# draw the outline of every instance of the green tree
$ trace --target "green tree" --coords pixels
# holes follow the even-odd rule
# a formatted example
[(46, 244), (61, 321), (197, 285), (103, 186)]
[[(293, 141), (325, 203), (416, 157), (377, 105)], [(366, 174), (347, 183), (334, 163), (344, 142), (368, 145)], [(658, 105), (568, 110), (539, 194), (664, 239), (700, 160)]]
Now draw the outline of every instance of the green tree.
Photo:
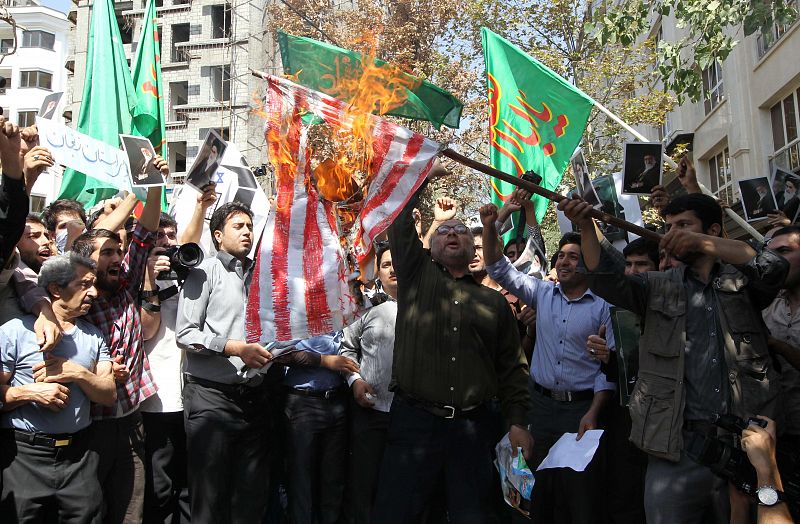
[(702, 96), (702, 71), (710, 66), (715, 60), (724, 61), (743, 36), (747, 36), (758, 32), (769, 33), (773, 23), (788, 24), (796, 18), (796, 0), (658, 0), (645, 2), (641, 0), (625, 0), (621, 2), (610, 2), (606, 1), (599, 5), (592, 20), (587, 22), (587, 29), (591, 31), (594, 39), (602, 45), (621, 45), (626, 48), (633, 46), (650, 30), (650, 19), (658, 16), (674, 18), (676, 27), (682, 31), (683, 36), (674, 41), (659, 41), (658, 46), (658, 70), (664, 86), (677, 96), (679, 103), (686, 97), (697, 102)]

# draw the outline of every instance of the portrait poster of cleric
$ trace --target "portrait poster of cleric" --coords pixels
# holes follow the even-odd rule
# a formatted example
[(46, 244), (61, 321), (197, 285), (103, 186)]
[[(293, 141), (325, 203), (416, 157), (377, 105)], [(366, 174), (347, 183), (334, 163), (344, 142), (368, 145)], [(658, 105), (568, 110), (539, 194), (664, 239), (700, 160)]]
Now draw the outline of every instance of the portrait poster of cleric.
[(227, 142), (218, 134), (216, 130), (210, 129), (190, 169), (185, 182), (188, 185), (202, 192), (210, 182), (216, 181), (214, 177), (220, 165), (222, 158), (227, 147)]
[(601, 207), (601, 203), (590, 178), (589, 171), (582, 149), (578, 148), (571, 158), (570, 163), (576, 182), (577, 191), (583, 200), (589, 203), (596, 208)]
[(60, 101), (63, 96), (64, 92), (55, 92), (49, 94), (44, 98), (38, 114), (41, 118), (52, 119), (56, 115), (56, 111)]
[(120, 135), (121, 142), (128, 159), (132, 186), (145, 188), (146, 187), (161, 186), (165, 184), (164, 177), (154, 164), (156, 153), (148, 138), (126, 135)]
[(743, 207), (747, 221), (755, 221), (761, 219), (766, 218), (768, 214), (773, 213), (777, 210), (776, 199), (768, 176), (762, 176), (749, 179), (737, 180), (742, 201)]
[(661, 143), (629, 142), (624, 145), (623, 176), (623, 194), (642, 194), (649, 195), (653, 187), (661, 184), (663, 163), (661, 162), (663, 147)]

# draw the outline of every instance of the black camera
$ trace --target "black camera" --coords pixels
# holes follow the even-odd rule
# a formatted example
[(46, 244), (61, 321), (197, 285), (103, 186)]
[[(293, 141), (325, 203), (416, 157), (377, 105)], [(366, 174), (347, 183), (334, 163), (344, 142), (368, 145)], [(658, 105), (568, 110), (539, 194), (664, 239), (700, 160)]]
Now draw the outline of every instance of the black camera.
[(728, 480), (739, 490), (754, 497), (757, 487), (756, 473), (746, 454), (741, 448), (740, 442), (742, 433), (751, 422), (766, 428), (766, 420), (755, 418), (751, 418), (746, 422), (737, 416), (730, 414), (714, 414), (710, 423), (730, 433), (717, 436), (694, 433), (687, 444), (686, 451), (689, 457), (700, 464), (708, 467), (717, 475)]
[(170, 261), (170, 270), (159, 273), (156, 280), (176, 280), (180, 282), (184, 281), (188, 275), (190, 269), (195, 267), (203, 261), (204, 257), (203, 251), (197, 243), (188, 243), (181, 245), (167, 247), (163, 255), (169, 257)]

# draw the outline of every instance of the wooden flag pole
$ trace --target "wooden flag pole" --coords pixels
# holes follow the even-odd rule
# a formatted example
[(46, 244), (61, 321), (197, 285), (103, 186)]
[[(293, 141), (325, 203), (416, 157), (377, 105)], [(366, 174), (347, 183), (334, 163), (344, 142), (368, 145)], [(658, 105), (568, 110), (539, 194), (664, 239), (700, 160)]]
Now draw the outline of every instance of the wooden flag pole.
[[(476, 161), (447, 148), (443, 150), (441, 154), (466, 166), (526, 190), (530, 192), (544, 197), (554, 202), (560, 202), (567, 197), (530, 182), (498, 170), (480, 162)], [(594, 218), (645, 238), (659, 243), (662, 238), (660, 234), (593, 208), (589, 214)]]

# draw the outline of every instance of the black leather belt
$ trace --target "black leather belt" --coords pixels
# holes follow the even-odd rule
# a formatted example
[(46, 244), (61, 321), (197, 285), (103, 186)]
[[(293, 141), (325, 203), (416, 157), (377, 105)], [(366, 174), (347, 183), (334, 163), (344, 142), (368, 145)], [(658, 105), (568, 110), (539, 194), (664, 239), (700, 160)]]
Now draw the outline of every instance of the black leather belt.
[(286, 387), (286, 392), (289, 394), (316, 398), (320, 398), (328, 400), (337, 398), (344, 393), (348, 391), (348, 388), (342, 387), (323, 391), (313, 390), (301, 390), (290, 387)]
[(457, 417), (467, 417), (476, 414), (481, 407), (485, 407), (485, 402), (462, 408), (433, 402), (415, 398), (403, 392), (395, 391), (395, 398), (399, 398), (412, 407), (423, 409), (429, 413), (442, 418), (449, 419), (453, 419)]
[(540, 385), (540, 384), (533, 382), (533, 389), (545, 396), (559, 402), (575, 402), (579, 401), (592, 400), (594, 396), (594, 390), (569, 391), (551, 390)]
[(184, 377), (186, 382), (217, 390), (228, 395), (239, 396), (252, 393), (261, 389), (257, 386), (263, 385), (263, 380), (257, 384), (241, 383), (243, 384), (226, 384), (204, 379), (187, 374), (185, 374)]
[(32, 445), (54, 448), (66, 447), (72, 445), (75, 439), (80, 436), (81, 432), (73, 434), (52, 434), (36, 433), (17, 429), (13, 430), (15, 440)]

